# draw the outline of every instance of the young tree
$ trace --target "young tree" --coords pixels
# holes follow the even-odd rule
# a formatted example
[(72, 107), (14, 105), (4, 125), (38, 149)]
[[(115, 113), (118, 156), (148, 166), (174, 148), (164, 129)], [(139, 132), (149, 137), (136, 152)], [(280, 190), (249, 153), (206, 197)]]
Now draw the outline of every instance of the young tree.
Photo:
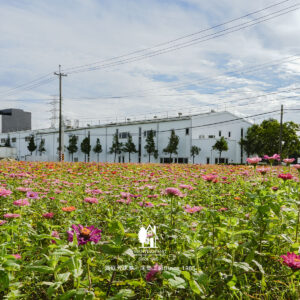
[(93, 149), (93, 150), (97, 155), (97, 162), (99, 162), (99, 155), (102, 151), (102, 146), (100, 142), (100, 139), (98, 138), (97, 137), (96, 144)]
[(166, 148), (162, 150), (164, 151), (162, 152), (169, 153), (170, 157), (170, 162), (172, 162), (172, 154), (177, 154), (177, 152), (179, 141), (179, 137), (175, 134), (175, 130), (173, 129), (171, 132), (170, 139), (169, 137), (169, 142)]
[(201, 150), (201, 148), (194, 145), (191, 147), (190, 153), (191, 151), (191, 155), (193, 158), (193, 165), (194, 163), (194, 159), (197, 154), (198, 156)]
[(216, 141), (215, 145), (213, 145), (212, 149), (215, 150), (219, 151), (219, 163), (221, 158), (221, 153), (224, 151), (228, 151), (228, 144), (224, 137), (223, 136), (220, 138), (221, 139)]
[(117, 154), (121, 154), (122, 150), (122, 148), (123, 144), (120, 142), (119, 141), (118, 133), (117, 130), (115, 134), (114, 134), (112, 146), (111, 145), (110, 149), (109, 153), (111, 154), (114, 154), (114, 163), (116, 159), (116, 157)]
[[(247, 133), (245, 138), (241, 140), (240, 144), (246, 152), (248, 156), (251, 155), (256, 154), (259, 156), (268, 155), (270, 156), (279, 151), (280, 131), (280, 124), (277, 120), (273, 119), (265, 120), (259, 125), (255, 124), (248, 128)], [(296, 153), (300, 154), (300, 139), (297, 135), (297, 132), (300, 128), (300, 126), (293, 122), (284, 122), (282, 129), (282, 157), (288, 157)]]
[(34, 135), (31, 135), (29, 142), (27, 147), (28, 149), (32, 156), (33, 151), (35, 151), (37, 147), (34, 140)]
[(91, 149), (90, 140), (90, 138), (89, 137), (85, 137), (82, 142), (81, 145), (81, 150), (85, 155), (85, 163), (86, 161), (86, 156), (88, 156), (88, 163), (89, 161), (89, 157)]
[(154, 139), (154, 131), (151, 129), (148, 134), (146, 140), (146, 144), (144, 148), (148, 154), (149, 158), (149, 163), (151, 159), (151, 155), (153, 155), (155, 159), (156, 158), (158, 157), (158, 151), (156, 149)]
[(11, 147), (10, 138), (10, 137), (8, 134), (6, 141), (5, 140), (5, 145), (3, 146), (7, 147)]
[(77, 152), (78, 151), (77, 142), (77, 137), (74, 135), (73, 135), (69, 137), (69, 147), (68, 145), (67, 149), (69, 153), (72, 157), (72, 162), (73, 160), (73, 154)]
[(129, 156), (129, 163), (131, 160), (131, 153), (135, 153), (137, 152), (136, 147), (132, 140), (132, 137), (130, 133), (128, 133), (128, 136), (127, 141), (124, 146), (123, 149), (124, 152), (128, 152)]
[(40, 157), (45, 151), (46, 153), (46, 150), (44, 144), (45, 146), (45, 140), (43, 139), (41, 139), (41, 142), (40, 142), (38, 150), (40, 154)]

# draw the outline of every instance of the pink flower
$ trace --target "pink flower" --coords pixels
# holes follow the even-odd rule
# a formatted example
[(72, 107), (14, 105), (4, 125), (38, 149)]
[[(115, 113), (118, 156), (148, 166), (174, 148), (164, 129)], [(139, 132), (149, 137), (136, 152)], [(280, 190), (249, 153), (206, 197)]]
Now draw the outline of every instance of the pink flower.
[(14, 205), (19, 206), (29, 206), (30, 204), (30, 203), (26, 198), (24, 199), (20, 199), (13, 202)]
[(0, 226), (6, 223), (8, 222), (5, 220), (0, 220)]
[(257, 164), (262, 160), (260, 157), (254, 157), (250, 158), (247, 158), (246, 161), (250, 164), (256, 165)]
[(219, 176), (212, 174), (208, 174), (206, 175), (202, 175), (202, 178), (206, 181), (211, 182), (215, 182), (217, 181), (217, 177)]
[(295, 158), (289, 158), (291, 159), (287, 158), (282, 160), (284, 161), (283, 162), (287, 164), (288, 165), (294, 162), (295, 160)]
[(21, 259), (21, 255), (19, 254), (12, 254), (12, 256), (13, 256), (17, 259)]
[(18, 187), (15, 189), (21, 192), (27, 192), (31, 191), (31, 188), (19, 187)]
[(21, 216), (20, 214), (16, 214), (8, 213), (4, 215), (4, 218), (17, 218)]
[(264, 175), (271, 170), (269, 169), (271, 168), (267, 168), (264, 167), (257, 169), (257, 172), (262, 173), (260, 174)]
[(4, 196), (4, 197), (11, 194), (12, 192), (12, 191), (0, 188), (0, 196)]
[(38, 198), (38, 193), (36, 192), (29, 191), (26, 193), (26, 197), (30, 199), (38, 199), (39, 197)]
[(297, 255), (294, 253), (287, 252), (287, 255), (283, 255), (279, 256), (283, 259), (283, 264), (284, 264), (295, 270), (298, 269), (300, 269), (300, 255)]
[(92, 198), (88, 197), (84, 199), (84, 203), (85, 202), (93, 204), (93, 203), (98, 204), (98, 199), (96, 198)]
[(161, 271), (162, 271), (162, 265), (158, 265), (157, 262), (150, 270), (146, 275), (146, 281), (152, 281), (154, 279), (155, 275)]
[(191, 207), (190, 205), (186, 205), (184, 208), (184, 212), (185, 211), (189, 213), (194, 213), (200, 211), (204, 209), (204, 207), (198, 206)]
[(227, 208), (223, 207), (218, 210), (218, 211), (222, 212), (223, 211), (227, 211), (229, 209)]
[(100, 241), (101, 237), (101, 232), (103, 231), (93, 226), (85, 227), (79, 224), (77, 227), (77, 225), (73, 225), (71, 226), (73, 230), (67, 231), (68, 237), (68, 241), (72, 243), (74, 234), (76, 234), (78, 243), (78, 245), (83, 245), (89, 242), (93, 242), (96, 244)]
[(179, 187), (183, 189), (194, 190), (194, 187), (190, 186), (192, 185), (180, 184)]
[[(52, 231), (51, 236), (52, 237), (59, 239), (60, 239), (59, 232), (55, 231)], [(52, 245), (53, 244), (56, 244), (56, 241), (55, 240), (51, 240)]]
[(52, 219), (54, 217), (54, 213), (50, 212), (48, 213), (44, 213), (42, 216), (47, 219)]
[(284, 180), (285, 181), (293, 178), (293, 175), (289, 173), (282, 173), (278, 175), (278, 178), (280, 178)]
[(274, 160), (280, 161), (280, 155), (278, 154), (274, 154), (274, 155), (270, 157), (271, 156), (266, 155), (265, 154), (263, 158), (270, 161), (276, 161)]
[(168, 195), (177, 196), (182, 196), (182, 194), (180, 190), (176, 188), (172, 187), (169, 187), (165, 189), (165, 193)]
[(138, 204), (142, 207), (153, 207), (154, 206), (153, 203), (149, 202), (139, 202)]
[(296, 168), (300, 173), (300, 164), (297, 164), (292, 167)]
[(277, 191), (279, 188), (277, 186), (273, 186), (272, 189), (273, 191)]

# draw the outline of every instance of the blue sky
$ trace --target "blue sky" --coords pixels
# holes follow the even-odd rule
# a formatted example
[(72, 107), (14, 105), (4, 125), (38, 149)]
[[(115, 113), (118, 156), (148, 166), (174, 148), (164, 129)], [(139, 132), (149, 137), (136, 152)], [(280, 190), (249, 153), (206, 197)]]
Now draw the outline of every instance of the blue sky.
[[(210, 109), (226, 109), (238, 114), (248, 115), (280, 109), (280, 103), (289, 108), (300, 107), (299, 97), (283, 99), (288, 96), (300, 96), (300, 83), (300, 57), (295, 56), (294, 60), (250, 73), (231, 73), (243, 70), (275, 60), (280, 60), (300, 53), (300, 41), (298, 37), (300, 26), (300, 9), (280, 17), (218, 38), (203, 42), (178, 50), (136, 61), (102, 68), (94, 71), (69, 74), (63, 81), (64, 111), (65, 117), (72, 120), (79, 119), (82, 125), (86, 123), (95, 124), (117, 118), (122, 121), (126, 117), (151, 117), (159, 111), (162, 116), (175, 114), (179, 111), (186, 113), (204, 112)], [(1, 108), (16, 107), (33, 112), (33, 128), (45, 128), (50, 126), (50, 109), (49, 100), (58, 95), (58, 81), (52, 73), (58, 69), (59, 63), (65, 69), (96, 62), (150, 47), (208, 28), (276, 3), (269, 0), (248, 1), (244, 0), (162, 0), (123, 1), (119, 0), (82, 0), (48, 1), (44, 0), (12, 1), (0, 0), (0, 84)], [(50, 80), (45, 84), (15, 89), (18, 85), (25, 84), (46, 74)], [(257, 96), (265, 93), (293, 89), (287, 93), (251, 99), (247, 104), (244, 98)], [(297, 0), (292, 0), (264, 12), (269, 13), (296, 4)], [(285, 119), (300, 122), (299, 112), (285, 114)], [(250, 21), (250, 17), (218, 28), (218, 31), (240, 23)], [(216, 31), (203, 32), (202, 36)], [(157, 50), (164, 48), (158, 47), (146, 53)], [(278, 112), (272, 116), (279, 118)], [(202, 37), (195, 34), (192, 38)], [(260, 12), (255, 17), (264, 15)]]

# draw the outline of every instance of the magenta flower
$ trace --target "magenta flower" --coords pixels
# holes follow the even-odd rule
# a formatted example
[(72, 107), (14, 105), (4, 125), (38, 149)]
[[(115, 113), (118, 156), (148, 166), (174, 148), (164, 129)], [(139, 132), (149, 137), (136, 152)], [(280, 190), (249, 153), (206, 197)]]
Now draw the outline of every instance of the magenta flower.
[[(52, 237), (59, 239), (60, 239), (59, 233), (56, 231), (52, 231), (51, 236)], [(53, 244), (56, 244), (56, 241), (55, 240), (51, 240), (52, 245)]]
[(19, 254), (12, 254), (12, 256), (13, 256), (17, 259), (21, 259), (21, 255)]
[(12, 192), (12, 191), (0, 188), (0, 196), (4, 196), (4, 197), (11, 194)]
[(264, 155), (264, 157), (263, 158), (272, 162), (276, 160), (279, 161), (280, 161), (280, 155), (279, 154), (275, 154), (272, 156)]
[(263, 167), (262, 168), (258, 168), (257, 171), (257, 172), (262, 174), (263, 175), (264, 175), (271, 170), (269, 169), (271, 168), (267, 168)]
[(183, 189), (194, 190), (195, 188), (190, 185), (182, 184), (180, 184), (179, 187)]
[(8, 214), (4, 214), (4, 218), (17, 218), (21, 216), (22, 215), (18, 214), (6, 213)]
[(50, 212), (46, 213), (45, 212), (42, 216), (47, 219), (52, 219), (54, 217), (54, 213)]
[(153, 207), (154, 206), (152, 202), (139, 202), (138, 204), (142, 207)]
[(202, 175), (202, 178), (206, 181), (211, 182), (215, 182), (217, 181), (217, 177), (219, 176), (212, 174), (208, 174), (206, 175)]
[(256, 165), (257, 164), (262, 160), (260, 157), (254, 157), (250, 158), (247, 158), (246, 161), (250, 164)]
[(36, 192), (29, 191), (26, 193), (26, 197), (30, 199), (38, 199), (39, 197), (38, 198), (38, 193)]
[(162, 271), (162, 265), (158, 265), (157, 262), (150, 270), (146, 275), (146, 281), (150, 281), (154, 280), (155, 275), (160, 272)]
[(0, 226), (5, 224), (6, 223), (8, 222), (5, 220), (0, 220)]
[(194, 213), (200, 211), (204, 209), (204, 207), (198, 206), (191, 207), (190, 205), (186, 205), (184, 208), (184, 212), (185, 211), (189, 213)]
[(99, 199), (95, 198), (88, 197), (84, 199), (84, 202), (90, 203), (93, 204), (93, 203), (98, 204), (98, 200)]
[(83, 227), (83, 226), (79, 224), (78, 226), (74, 225), (71, 226), (73, 230), (67, 231), (68, 237), (68, 241), (72, 242), (74, 234), (76, 234), (78, 242), (78, 245), (83, 245), (88, 243), (89, 242), (93, 242), (96, 244), (100, 241), (101, 237), (101, 232), (103, 231), (99, 229), (94, 227), (95, 226)]
[(295, 158), (285, 158), (287, 159), (283, 159), (283, 162), (287, 164), (288, 165), (289, 165), (295, 161)]
[(20, 199), (13, 202), (14, 205), (19, 206), (29, 206), (30, 204), (30, 203), (26, 198), (24, 199)]
[(284, 181), (289, 180), (293, 178), (293, 175), (289, 173), (282, 173), (278, 175), (278, 178), (280, 178), (284, 180)]
[(180, 190), (176, 188), (172, 187), (169, 187), (165, 189), (165, 193), (168, 195), (177, 196), (182, 196), (182, 194)]
[(297, 255), (294, 253), (287, 252), (287, 255), (283, 255), (279, 256), (283, 259), (283, 264), (284, 264), (295, 270), (300, 269), (300, 255)]

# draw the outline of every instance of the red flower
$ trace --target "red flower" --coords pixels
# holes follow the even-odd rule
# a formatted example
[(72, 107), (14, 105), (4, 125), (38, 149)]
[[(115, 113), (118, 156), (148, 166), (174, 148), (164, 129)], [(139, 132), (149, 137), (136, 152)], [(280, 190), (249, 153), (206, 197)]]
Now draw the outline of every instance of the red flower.
[(162, 269), (162, 265), (158, 265), (157, 262), (150, 270), (146, 275), (146, 281), (152, 281), (157, 273), (161, 271)]
[(42, 215), (44, 218), (49, 219), (53, 218), (54, 214), (55, 213), (50, 212), (48, 213), (46, 213)]
[(285, 181), (293, 178), (293, 175), (289, 173), (282, 173), (278, 175), (278, 178), (280, 178), (284, 180)]

